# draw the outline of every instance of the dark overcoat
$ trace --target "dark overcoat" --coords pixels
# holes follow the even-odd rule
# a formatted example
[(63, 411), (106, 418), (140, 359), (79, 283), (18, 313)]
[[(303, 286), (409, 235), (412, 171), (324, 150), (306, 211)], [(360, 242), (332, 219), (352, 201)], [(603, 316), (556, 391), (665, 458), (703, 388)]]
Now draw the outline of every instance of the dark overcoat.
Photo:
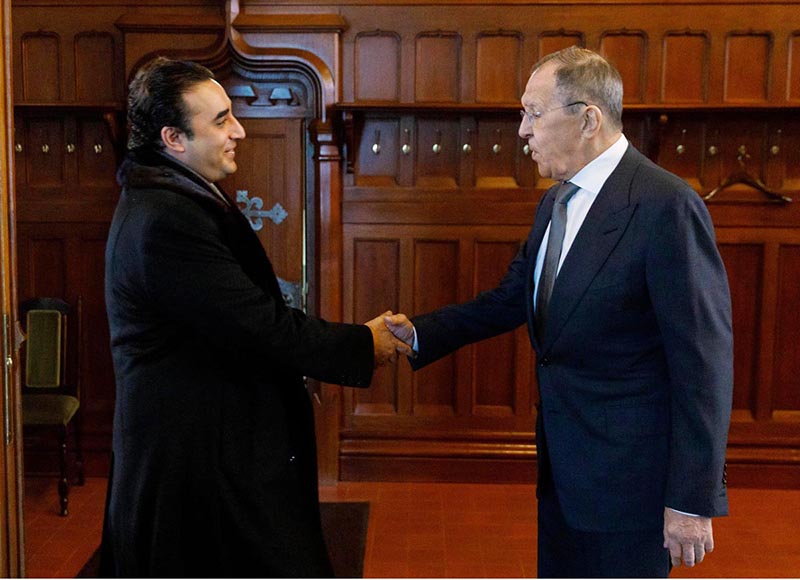
[(534, 270), (538, 251), (551, 216), (556, 186), (543, 195), (529, 237), (499, 285), (468, 303), (446, 307), (413, 319), (419, 342), (419, 357), (411, 361), (416, 370), (466, 344), (500, 334), (527, 323), (536, 358), (540, 402), (536, 430), (540, 483), (553, 483), (566, 520), (573, 529), (594, 532), (617, 532), (660, 528), (665, 506), (709, 517), (725, 515), (728, 508), (724, 467), (733, 388), (733, 351), (730, 296), (726, 272), (716, 246), (713, 225), (702, 200), (688, 184), (659, 167), (630, 146), (603, 186), (564, 260), (552, 291), (545, 334), (540, 341), (533, 331)]
[(313, 413), (303, 376), (343, 385), (368, 386), (373, 372), (372, 334), (366, 326), (328, 323), (286, 306), (269, 260), (247, 221), (234, 204), (222, 200), (198, 177), (159, 153), (129, 156), (118, 171), (122, 194), (111, 225), (106, 254), (106, 301), (117, 390), (113, 438), (113, 458), (102, 550), (102, 574), (121, 576), (309, 577), (333, 575), (320, 526)]

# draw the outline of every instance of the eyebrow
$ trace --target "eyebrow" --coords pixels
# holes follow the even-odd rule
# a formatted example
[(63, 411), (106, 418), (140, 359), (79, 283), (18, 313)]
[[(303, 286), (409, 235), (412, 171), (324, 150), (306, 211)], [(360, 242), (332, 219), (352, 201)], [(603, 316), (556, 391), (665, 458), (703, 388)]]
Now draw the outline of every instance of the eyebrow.
[(225, 117), (229, 114), (230, 110), (230, 108), (224, 109), (226, 110), (221, 111), (216, 115), (214, 119), (215, 121), (221, 119)]

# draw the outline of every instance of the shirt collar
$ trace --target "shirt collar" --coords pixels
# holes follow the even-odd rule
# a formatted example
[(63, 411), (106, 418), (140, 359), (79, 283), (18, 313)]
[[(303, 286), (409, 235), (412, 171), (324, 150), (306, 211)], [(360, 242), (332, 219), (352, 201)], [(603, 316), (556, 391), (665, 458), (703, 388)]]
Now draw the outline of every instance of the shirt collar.
[(571, 182), (583, 189), (596, 194), (601, 190), (605, 182), (620, 162), (628, 146), (628, 142), (625, 136), (621, 134), (617, 141), (608, 148), (584, 167), (569, 180)]

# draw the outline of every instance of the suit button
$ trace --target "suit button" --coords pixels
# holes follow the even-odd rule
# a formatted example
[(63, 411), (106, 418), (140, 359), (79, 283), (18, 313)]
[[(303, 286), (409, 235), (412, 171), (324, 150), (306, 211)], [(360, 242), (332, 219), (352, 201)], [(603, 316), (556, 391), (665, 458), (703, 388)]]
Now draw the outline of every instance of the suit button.
[(546, 366), (550, 364), (550, 359), (546, 357), (543, 357), (539, 363), (540, 366)]
[(291, 455), (289, 458), (289, 463), (294, 463), (296, 461), (296, 457), (295, 455)]

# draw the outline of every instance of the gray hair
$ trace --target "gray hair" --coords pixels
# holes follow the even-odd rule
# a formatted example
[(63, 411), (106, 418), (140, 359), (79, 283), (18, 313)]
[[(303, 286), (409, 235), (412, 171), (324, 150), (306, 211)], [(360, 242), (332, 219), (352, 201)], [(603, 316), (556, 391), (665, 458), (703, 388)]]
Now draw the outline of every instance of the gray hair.
[(597, 106), (609, 117), (613, 125), (618, 128), (622, 127), (622, 110), (623, 88), (621, 76), (614, 65), (596, 52), (576, 46), (572, 46), (545, 56), (534, 65), (533, 70), (537, 70), (550, 61), (555, 64), (556, 92), (564, 102), (584, 101)]

